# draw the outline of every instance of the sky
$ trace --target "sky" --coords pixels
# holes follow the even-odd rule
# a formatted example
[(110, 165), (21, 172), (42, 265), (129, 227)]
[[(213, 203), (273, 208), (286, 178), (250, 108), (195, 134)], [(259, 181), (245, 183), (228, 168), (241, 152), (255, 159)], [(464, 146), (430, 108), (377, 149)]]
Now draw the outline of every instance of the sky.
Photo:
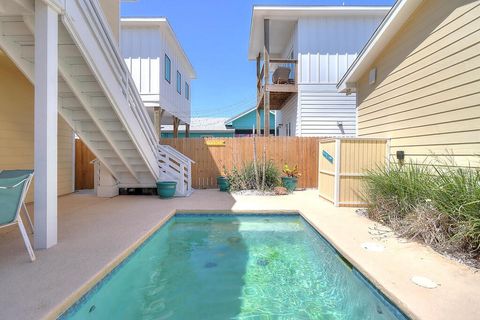
[(230, 117), (255, 106), (256, 99), (256, 65), (254, 61), (248, 61), (247, 57), (251, 17), (253, 5), (392, 5), (395, 0), (327, 0), (305, 1), (271, 0), (138, 0), (134, 2), (122, 2), (121, 17), (167, 17), (177, 37), (195, 69), (198, 77), (191, 85), (192, 109), (192, 117)]

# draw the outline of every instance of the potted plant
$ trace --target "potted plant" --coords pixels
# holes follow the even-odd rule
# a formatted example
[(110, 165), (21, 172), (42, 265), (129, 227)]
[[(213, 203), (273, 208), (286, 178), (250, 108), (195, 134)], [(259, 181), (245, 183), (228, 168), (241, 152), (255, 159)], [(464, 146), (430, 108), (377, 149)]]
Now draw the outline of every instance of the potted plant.
[(217, 177), (217, 184), (219, 187), (220, 191), (225, 192), (226, 192), (229, 190), (229, 186), (230, 186), (226, 171), (225, 167), (223, 170), (223, 175)]
[(171, 198), (175, 195), (177, 182), (175, 181), (158, 181), (157, 184), (157, 193), (159, 197), (159, 198), (166, 199)]
[(285, 176), (281, 177), (283, 187), (285, 187), (289, 192), (293, 192), (296, 188), (297, 187), (298, 179), (301, 175), (298, 170), (298, 166), (296, 165), (292, 168), (291, 168), (286, 164), (285, 164), (282, 171), (283, 172)]

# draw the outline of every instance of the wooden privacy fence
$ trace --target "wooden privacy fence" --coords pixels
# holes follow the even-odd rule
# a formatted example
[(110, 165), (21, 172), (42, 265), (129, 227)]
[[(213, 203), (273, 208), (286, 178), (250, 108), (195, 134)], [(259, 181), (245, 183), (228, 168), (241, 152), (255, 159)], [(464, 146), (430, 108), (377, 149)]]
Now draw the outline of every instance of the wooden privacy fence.
[(87, 147), (80, 139), (76, 139), (75, 142), (75, 190), (92, 189), (94, 188), (94, 165), (91, 161), (97, 158)]
[[(192, 167), (192, 184), (194, 188), (200, 189), (217, 188), (216, 177), (222, 174), (224, 166), (229, 171), (235, 166), (240, 167), (253, 160), (254, 155), (253, 146), (253, 138), (249, 137), (242, 138), (213, 138), (162, 139), (160, 143), (170, 145), (196, 162)], [(291, 166), (298, 165), (301, 175), (298, 186), (302, 188), (316, 188), (318, 179), (318, 143), (321, 138), (307, 137), (258, 137), (256, 141), (257, 160), (261, 161), (264, 145), (266, 150), (266, 159), (273, 161), (280, 171), (285, 163)]]
[(368, 170), (376, 169), (379, 166), (385, 165), (389, 147), (388, 139), (381, 139), (344, 138), (340, 139), (330, 139), (319, 141), (319, 150), (318, 183), (319, 195), (325, 199), (332, 202), (336, 206), (352, 206), (356, 207), (366, 205), (362, 197), (363, 189), (362, 178)]

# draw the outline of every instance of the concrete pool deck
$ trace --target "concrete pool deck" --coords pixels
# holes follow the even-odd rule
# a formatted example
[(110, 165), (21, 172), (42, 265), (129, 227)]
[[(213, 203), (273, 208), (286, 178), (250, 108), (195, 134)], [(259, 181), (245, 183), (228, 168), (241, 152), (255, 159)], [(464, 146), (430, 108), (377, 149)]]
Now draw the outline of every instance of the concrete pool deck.
[[(75, 194), (59, 198), (59, 244), (48, 250), (36, 251), (37, 261), (31, 264), (17, 229), (0, 231), (0, 319), (38, 319), (52, 316), (51, 312), (103, 269), (166, 218), (175, 210), (232, 210), (237, 211), (298, 210), (343, 254), (380, 289), (411, 317), (421, 319), (480, 319), (480, 306), (478, 299), (480, 288), (480, 272), (450, 260), (417, 243), (401, 241), (390, 235), (379, 240), (372, 232), (377, 224), (356, 214), (353, 208), (336, 208), (318, 197), (315, 190), (296, 192), (292, 195), (275, 197), (245, 196), (234, 196), (214, 190), (198, 190), (191, 197), (168, 200), (160, 200), (155, 197), (135, 196), (122, 196), (110, 199), (102, 199), (86, 194)], [(413, 284), (410, 279), (414, 276), (425, 276), (440, 284), (436, 289), (426, 289)], [(380, 243), (386, 247), (382, 252), (367, 251), (360, 246), (365, 242)]]

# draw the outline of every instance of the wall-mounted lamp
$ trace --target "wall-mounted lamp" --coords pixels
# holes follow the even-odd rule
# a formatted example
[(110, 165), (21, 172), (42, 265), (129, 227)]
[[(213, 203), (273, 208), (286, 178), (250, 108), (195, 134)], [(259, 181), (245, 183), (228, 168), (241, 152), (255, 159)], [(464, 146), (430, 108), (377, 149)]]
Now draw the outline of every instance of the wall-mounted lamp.
[(405, 152), (402, 150), (400, 150), (396, 152), (396, 157), (400, 165), (403, 165), (404, 164), (405, 156)]
[(345, 134), (344, 125), (343, 127), (343, 122), (341, 121), (337, 121), (337, 125), (339, 128), (342, 134)]
[(377, 74), (377, 70), (378, 69), (374, 68), (370, 70), (369, 75), (369, 84), (371, 85), (375, 83), (376, 81)]

